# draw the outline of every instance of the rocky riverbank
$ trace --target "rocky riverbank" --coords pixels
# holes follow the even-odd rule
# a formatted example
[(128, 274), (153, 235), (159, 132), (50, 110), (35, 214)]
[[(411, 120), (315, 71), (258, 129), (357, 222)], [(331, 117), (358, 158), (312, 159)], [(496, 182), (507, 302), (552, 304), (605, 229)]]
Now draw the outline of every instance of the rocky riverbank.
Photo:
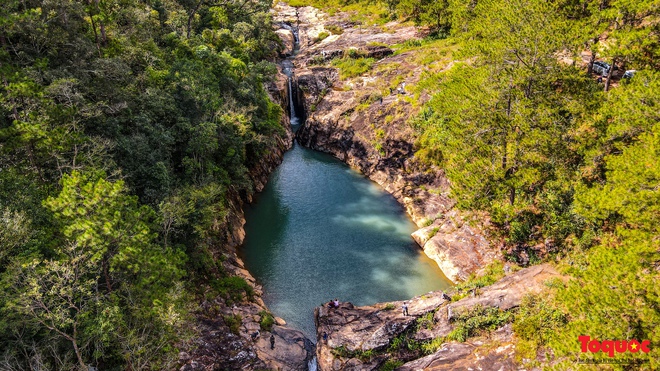
[[(317, 326), (317, 353), (319, 368), (323, 370), (378, 370), (387, 363), (399, 365), (397, 370), (443, 370), (466, 369), (493, 370), (514, 370), (519, 368), (513, 362), (515, 347), (510, 323), (505, 324), (488, 335), (472, 338), (467, 342), (443, 341), (457, 326), (455, 318), (476, 308), (496, 308), (502, 311), (508, 311), (519, 306), (524, 295), (541, 292), (548, 281), (562, 278), (550, 265), (538, 265), (512, 273), (494, 284), (458, 301), (450, 301), (440, 292), (433, 292), (407, 300), (408, 315), (404, 317), (402, 310), (403, 302), (380, 303), (373, 306), (355, 307), (349, 303), (342, 303), (339, 308), (317, 307), (314, 313)], [(429, 352), (429, 347), (422, 346), (440, 338), (435, 350)]]
[[(408, 122), (428, 97), (420, 96), (413, 99), (407, 88), (417, 84), (424, 69), (412, 61), (409, 53), (394, 54), (392, 45), (419, 40), (425, 33), (412, 26), (403, 26), (393, 22), (380, 26), (362, 25), (350, 20), (349, 15), (341, 13), (329, 17), (313, 7), (293, 8), (279, 2), (275, 7), (275, 21), (283, 25), (299, 29), (301, 50), (295, 58), (294, 98), (303, 109), (308, 119), (296, 135), (300, 144), (335, 156), (379, 184), (399, 201), (420, 229), (413, 236), (429, 257), (435, 260), (448, 278), (455, 282), (464, 279), (486, 265), (498, 256), (496, 249), (491, 248), (484, 234), (485, 220), (472, 225), (465, 222), (463, 215), (454, 208), (454, 202), (449, 196), (449, 184), (442, 170), (419, 162), (415, 157), (415, 132)], [(360, 76), (342, 79), (332, 61), (347, 55), (374, 61), (370, 71)], [(286, 29), (281, 29), (285, 44), (289, 43)]]

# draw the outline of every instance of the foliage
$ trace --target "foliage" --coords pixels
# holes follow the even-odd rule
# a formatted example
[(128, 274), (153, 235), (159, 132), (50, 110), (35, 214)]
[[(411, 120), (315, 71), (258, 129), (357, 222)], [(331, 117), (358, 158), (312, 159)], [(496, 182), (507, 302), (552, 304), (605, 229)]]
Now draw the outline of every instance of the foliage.
[(225, 315), (224, 314), (223, 319), (225, 323), (229, 328), (232, 333), (236, 335), (239, 335), (240, 329), (240, 327), (242, 323), (242, 319), (241, 315), (237, 314), (235, 315), (231, 314), (233, 315)]
[(282, 110), (270, 100), (264, 86), (277, 70), (267, 59), (276, 55), (280, 43), (272, 28), (268, 1), (181, 1), (123, 2), (9, 1), (0, 9), (0, 220), (0, 345), (3, 368), (75, 369), (101, 365), (108, 369), (175, 369), (177, 345), (186, 343), (189, 304), (196, 294), (207, 291), (234, 301), (250, 299), (253, 289), (241, 278), (228, 277), (218, 260), (231, 199), (254, 192), (248, 169), (259, 163), (278, 140)]
[(549, 344), (550, 340), (558, 331), (562, 331), (562, 327), (567, 323), (568, 317), (562, 311), (555, 307), (554, 301), (549, 298), (539, 295), (526, 295), (523, 299), (514, 319), (513, 330), (520, 339), (517, 345), (517, 354), (522, 358), (532, 359), (536, 358), (537, 353), (537, 349), (543, 349)]
[(343, 80), (350, 78), (359, 76), (365, 73), (370, 70), (375, 61), (375, 58), (368, 58), (360, 57), (356, 58), (347, 57), (343, 58), (332, 60), (332, 65), (339, 69), (340, 78)]
[(331, 349), (331, 353), (337, 357), (344, 358), (357, 358), (364, 362), (369, 362), (375, 354), (374, 350), (370, 350), (364, 351), (360, 349), (354, 350), (356, 351), (351, 351), (342, 345), (338, 347)]
[(388, 360), (378, 369), (381, 371), (392, 371), (396, 369), (404, 364), (403, 361), (397, 360)]
[(260, 321), (260, 325), (261, 329), (267, 331), (271, 331), (272, 328), (275, 323), (275, 322), (274, 318), (272, 314), (266, 311), (261, 311), (260, 313), (259, 311)]
[(324, 26), (331, 34), (335, 35), (339, 35), (343, 34), (344, 31), (343, 30), (340, 26), (334, 25), (327, 25), (325, 26)]
[(327, 32), (324, 31), (319, 33), (315, 41), (318, 42), (320, 42), (324, 40), (331, 35)]
[(417, 328), (416, 330), (418, 331), (422, 329), (426, 329), (430, 330), (433, 329), (435, 322), (434, 318), (436, 311), (431, 311), (418, 318), (416, 324)]
[(452, 301), (456, 301), (466, 296), (471, 292), (475, 291), (480, 288), (488, 286), (496, 282), (505, 275), (503, 263), (498, 260), (493, 262), (484, 268), (482, 274), (479, 275), (475, 274), (471, 274), (469, 278), (465, 281), (460, 283), (455, 286), (455, 292), (452, 296)]
[(470, 337), (477, 335), (480, 331), (487, 330), (485, 331), (493, 330), (509, 322), (513, 319), (512, 313), (508, 311), (503, 311), (498, 308), (492, 307), (482, 307), (478, 305), (462, 313), (457, 314), (453, 319), (454, 325), (454, 329), (446, 336), (446, 340), (450, 340), (464, 342)]

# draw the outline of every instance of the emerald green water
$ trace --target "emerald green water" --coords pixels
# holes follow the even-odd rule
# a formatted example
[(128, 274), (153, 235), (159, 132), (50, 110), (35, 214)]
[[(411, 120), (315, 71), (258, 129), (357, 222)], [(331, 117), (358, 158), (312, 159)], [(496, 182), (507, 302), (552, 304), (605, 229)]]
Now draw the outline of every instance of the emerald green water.
[(434, 290), (445, 289), (451, 285), (434, 262), (426, 257), (410, 236), (416, 228), (395, 200), (378, 186), (331, 156), (310, 150), (296, 144), (293, 149), (286, 153), (282, 164), (272, 175), (266, 188), (246, 211), (246, 237), (243, 255), (247, 268), (264, 288), (264, 300), (274, 315), (284, 318), (290, 326), (301, 330), (314, 340), (313, 308), (334, 298), (361, 306), (386, 301), (402, 300)]

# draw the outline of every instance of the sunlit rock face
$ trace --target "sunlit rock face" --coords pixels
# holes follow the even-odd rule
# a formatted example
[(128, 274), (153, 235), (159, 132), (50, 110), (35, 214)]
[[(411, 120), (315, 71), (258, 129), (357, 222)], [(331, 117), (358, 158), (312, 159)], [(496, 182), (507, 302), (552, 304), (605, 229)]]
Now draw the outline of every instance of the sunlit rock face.
[(315, 338), (313, 308), (334, 298), (360, 305), (367, 305), (385, 301), (404, 300), (420, 294), (449, 287), (450, 283), (434, 262), (426, 257), (410, 235), (416, 228), (399, 204), (378, 186), (331, 157), (296, 145), (285, 157), (283, 163), (273, 174), (266, 188), (246, 214), (246, 244), (243, 250), (246, 266), (263, 286), (264, 300), (275, 315), (284, 318), (291, 327), (302, 329), (310, 338)]

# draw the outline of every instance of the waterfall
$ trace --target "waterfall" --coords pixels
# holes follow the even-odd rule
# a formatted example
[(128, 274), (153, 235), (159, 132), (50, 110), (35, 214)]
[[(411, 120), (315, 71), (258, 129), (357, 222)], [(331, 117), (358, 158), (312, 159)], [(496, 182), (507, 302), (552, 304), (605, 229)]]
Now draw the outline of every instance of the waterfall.
[(292, 79), (292, 74), (288, 79), (289, 96), (290, 114), (290, 119), (292, 127), (296, 128), (299, 124), (299, 120), (297, 115), (295, 111), (295, 107), (293, 98)]
[(315, 355), (311, 360), (308, 361), (308, 370), (311, 371), (317, 371), (318, 367), (317, 358)]

